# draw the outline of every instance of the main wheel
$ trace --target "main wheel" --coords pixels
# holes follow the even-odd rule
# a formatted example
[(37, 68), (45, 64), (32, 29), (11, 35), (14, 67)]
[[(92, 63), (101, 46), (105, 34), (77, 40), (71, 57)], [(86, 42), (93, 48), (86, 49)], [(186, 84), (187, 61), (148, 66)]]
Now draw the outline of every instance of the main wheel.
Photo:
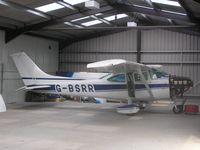
[(173, 111), (175, 114), (179, 114), (183, 112), (183, 105), (178, 105), (173, 107)]

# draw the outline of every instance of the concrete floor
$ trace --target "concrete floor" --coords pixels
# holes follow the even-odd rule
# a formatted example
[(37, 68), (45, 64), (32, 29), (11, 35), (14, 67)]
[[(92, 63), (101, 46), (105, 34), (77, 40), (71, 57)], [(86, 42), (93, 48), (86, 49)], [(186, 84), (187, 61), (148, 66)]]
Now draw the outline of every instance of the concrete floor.
[(14, 105), (7, 110), (9, 111), (0, 114), (0, 150), (79, 150), (170, 150), (200, 150), (200, 115), (188, 115), (184, 114), (176, 115), (172, 113), (168, 106), (163, 105), (155, 106), (141, 112), (136, 115), (132, 116), (121, 115), (116, 113), (114, 107), (118, 104), (99, 105), (101, 104), (83, 104), (72, 102), (62, 102), (60, 103), (49, 103)]

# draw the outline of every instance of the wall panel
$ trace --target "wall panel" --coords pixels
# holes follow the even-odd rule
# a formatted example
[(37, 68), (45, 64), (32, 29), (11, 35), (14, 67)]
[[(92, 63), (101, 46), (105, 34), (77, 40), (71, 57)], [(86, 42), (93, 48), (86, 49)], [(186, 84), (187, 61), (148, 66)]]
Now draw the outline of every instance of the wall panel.
[(124, 59), (134, 61), (136, 61), (136, 31), (132, 30), (133, 31), (128, 31), (114, 34), (106, 36), (96, 38), (89, 40), (78, 42), (71, 45), (61, 51), (60, 60), (60, 71), (86, 71), (86, 64), (92, 62), (104, 60), (109, 59)]

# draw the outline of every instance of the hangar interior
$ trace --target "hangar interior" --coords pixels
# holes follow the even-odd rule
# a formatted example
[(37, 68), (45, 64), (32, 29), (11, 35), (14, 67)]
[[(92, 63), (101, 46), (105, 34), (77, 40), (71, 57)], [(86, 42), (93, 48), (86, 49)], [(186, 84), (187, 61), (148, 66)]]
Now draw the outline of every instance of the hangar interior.
[(199, 150), (200, 146), (199, 125), (200, 127), (199, 113), (192, 114), (188, 115), (183, 113), (178, 115), (173, 114), (171, 110), (173, 104), (168, 101), (154, 103), (148, 108), (134, 115), (123, 115), (116, 113), (116, 108), (122, 103), (108, 103), (100, 105), (89, 103), (79, 103), (71, 101), (60, 102), (32, 103), (24, 103), (26, 91), (15, 91), (19, 88), (24, 86), (20, 76), (10, 55), (17, 52), (25, 52), (41, 69), (50, 74), (54, 75), (58, 72), (63, 72), (70, 71), (74, 72), (87, 71), (86, 66), (89, 63), (109, 59), (123, 59), (145, 64), (162, 64), (165, 72), (175, 75), (188, 77), (193, 80), (195, 88), (187, 95), (191, 98), (195, 98), (196, 103), (200, 98), (200, 64), (200, 4), (199, 0), (90, 0), (90, 6), (85, 4), (89, 0), (0, 0), (0, 91), (8, 108), (7, 112), (0, 114), (0, 139), (1, 150), (13, 150), (17, 149), (24, 150), (45, 150), (49, 149), (64, 150), (100, 150), (104, 149), (127, 150), (147, 150), (151, 149), (156, 150)]
[[(54, 74), (58, 71), (86, 71), (86, 64), (92, 62), (114, 58), (120, 58), (146, 64), (160, 64), (164, 66), (164, 70), (172, 74), (188, 76), (196, 83), (200, 80), (199, 73), (200, 58), (199, 46), (200, 48), (199, 27), (199, 2), (194, 0), (190, 1), (186, 0), (182, 0), (178, 1), (174, 0), (166, 4), (166, 1), (132, 0), (124, 0), (120, 1), (114, 0), (97, 0), (101, 8), (91, 9), (84, 6), (85, 1), (49, 0), (42, 1), (38, 0), (19, 1), (15, 0), (0, 0), (1, 13), (0, 18), (2, 32), (0, 32), (1, 42), (1, 91), (7, 103), (24, 101), (24, 92), (15, 92), (15, 90), (23, 85), (20, 79), (13, 63), (9, 55), (15, 52), (22, 51), (26, 52), (44, 71)], [(127, 27), (127, 22), (133, 22), (138, 25), (134, 27)], [(197, 88), (192, 95), (198, 95), (199, 90)], [(54, 6), (49, 10), (45, 10), (48, 5)]]

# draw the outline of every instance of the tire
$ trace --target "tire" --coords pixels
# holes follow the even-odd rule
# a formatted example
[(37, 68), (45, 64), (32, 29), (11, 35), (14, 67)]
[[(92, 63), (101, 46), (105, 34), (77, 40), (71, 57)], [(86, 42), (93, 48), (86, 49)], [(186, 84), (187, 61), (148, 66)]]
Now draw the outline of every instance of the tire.
[(174, 114), (179, 114), (183, 112), (183, 105), (178, 105), (175, 107), (174, 105), (173, 110)]

